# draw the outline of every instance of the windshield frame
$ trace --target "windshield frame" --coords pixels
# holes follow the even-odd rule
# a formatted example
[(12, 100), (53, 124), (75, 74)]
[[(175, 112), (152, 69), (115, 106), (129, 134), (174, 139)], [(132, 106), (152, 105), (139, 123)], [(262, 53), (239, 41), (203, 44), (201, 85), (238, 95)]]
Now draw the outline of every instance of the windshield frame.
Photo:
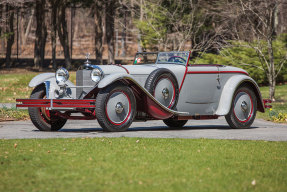
[[(169, 51), (165, 52), (138, 52), (136, 53), (134, 58), (133, 61), (133, 65), (156, 65), (160, 64), (175, 65), (182, 65), (187, 66), (189, 61), (190, 53), (190, 51)], [(185, 63), (169, 62), (161, 62), (157, 61), (159, 60), (159, 55), (162, 53), (167, 54), (172, 53), (177, 54), (184, 53), (182, 54), (186, 53), (188, 55), (184, 58), (180, 56), (178, 56), (186, 60)], [(135, 63), (136, 58), (138, 58), (137, 55), (139, 54), (155, 54), (156, 56), (155, 63)]]
[[(169, 52), (158, 52), (156, 63), (157, 64), (169, 64), (182, 65), (187, 66), (187, 64), (189, 61), (190, 51), (171, 51)], [(171, 53), (185, 53), (187, 54), (186, 58), (182, 58), (186, 60), (185, 63), (181, 63), (169, 62), (158, 62), (159, 56), (160, 53), (168, 53), (166, 54)]]

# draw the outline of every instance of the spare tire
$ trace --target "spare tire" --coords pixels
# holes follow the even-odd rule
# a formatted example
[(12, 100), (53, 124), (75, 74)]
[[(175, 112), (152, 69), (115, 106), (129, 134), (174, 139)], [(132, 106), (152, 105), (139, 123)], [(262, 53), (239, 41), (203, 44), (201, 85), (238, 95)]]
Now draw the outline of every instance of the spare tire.
[(178, 84), (175, 76), (170, 70), (163, 68), (159, 68), (151, 73), (148, 77), (145, 84), (145, 88), (155, 97), (155, 99), (165, 106), (171, 109), (175, 109), (178, 100), (179, 92)]

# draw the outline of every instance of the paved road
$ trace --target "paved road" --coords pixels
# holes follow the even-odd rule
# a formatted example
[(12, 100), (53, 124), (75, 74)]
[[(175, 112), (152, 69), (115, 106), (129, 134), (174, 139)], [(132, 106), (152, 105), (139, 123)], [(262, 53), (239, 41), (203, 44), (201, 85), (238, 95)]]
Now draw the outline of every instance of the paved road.
[(0, 122), (0, 139), (13, 139), (36, 138), (59, 138), (82, 137), (136, 137), (159, 138), (200, 138), (223, 139), (250, 140), (286, 141), (287, 141), (287, 125), (274, 123), (262, 120), (256, 120), (251, 129), (230, 129), (224, 118), (222, 118), (215, 120), (195, 121), (197, 120), (189, 121), (185, 127), (181, 129), (170, 129), (165, 126), (162, 121), (134, 122), (127, 132), (119, 132), (109, 133), (103, 132), (97, 122), (93, 120), (89, 121), (76, 121), (70, 120), (64, 127), (64, 128), (57, 132), (42, 132), (37, 130), (30, 121), (22, 121)]

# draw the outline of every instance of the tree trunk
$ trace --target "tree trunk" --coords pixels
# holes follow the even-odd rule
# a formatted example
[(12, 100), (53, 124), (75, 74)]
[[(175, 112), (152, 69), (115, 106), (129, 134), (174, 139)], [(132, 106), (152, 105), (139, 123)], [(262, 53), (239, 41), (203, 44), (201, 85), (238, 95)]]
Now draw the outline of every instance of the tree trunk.
[[(4, 13), (2, 13), (3, 11), (3, 5), (0, 5), (0, 16), (4, 21), (4, 18), (2, 14)], [(3, 38), (0, 38), (1, 44), (1, 51), (0, 49), (1, 53), (2, 55), (3, 53), (3, 46), (4, 48), (3, 43)], [(0, 37), (2, 37), (2, 22), (0, 22)], [(4, 63), (0, 63), (0, 68), (3, 64)]]
[(272, 37), (271, 36), (268, 40), (268, 51), (270, 67), (269, 74), (269, 96), (272, 101), (275, 101), (275, 93), (276, 81), (276, 77), (274, 63), (274, 57), (272, 41)]
[(277, 14), (277, 4), (275, 1), (273, 5), (272, 3), (272, 10), (271, 19), (270, 17), (271, 22), (270, 30), (267, 40), (268, 54), (270, 66), (269, 75), (269, 96), (272, 101), (275, 101), (275, 96), (276, 80), (276, 76), (274, 62), (273, 41), (276, 37), (276, 26), (277, 20), (276, 22)]
[(103, 6), (102, 1), (96, 1), (95, 6), (95, 48), (96, 60), (101, 64), (103, 64), (103, 60), (102, 56), (103, 52), (103, 24), (102, 20)]
[(59, 17), (58, 28), (58, 34), (60, 41), (60, 42), (62, 46), (64, 51), (65, 63), (65, 67), (69, 70), (71, 67), (71, 60), (69, 50), (68, 34), (67, 29), (66, 13), (65, 12), (66, 6), (65, 2), (62, 2), (60, 5), (58, 10), (59, 14), (58, 19)]
[(6, 25), (6, 32), (8, 35), (7, 41), (6, 54), (6, 60), (5, 58), (6, 63), (6, 67), (9, 68), (11, 67), (11, 58), (12, 46), (14, 42), (14, 35), (15, 37), (13, 25), (14, 15), (14, 11), (11, 6), (7, 5), (6, 6), (6, 13), (8, 13), (8, 21)]
[(121, 37), (122, 35), (121, 42), (121, 49), (122, 51), (121, 56), (125, 57), (126, 55), (126, 37), (127, 21), (127, 9), (125, 6), (123, 10), (124, 12), (124, 21), (123, 23), (124, 25), (122, 33)]
[[(2, 22), (0, 21), (0, 40), (2, 40)], [(1, 17), (1, 19), (4, 19), (2, 18), (2, 4), (0, 4), (0, 17)], [(2, 46), (0, 51), (2, 55)], [(0, 63), (0, 68), (2, 66), (2, 63)], [(1, 45), (3, 45), (1, 44)], [(2, 43), (2, 42), (1, 42)]]
[(25, 34), (23, 38), (23, 45), (27, 44), (26, 43), (26, 41), (30, 32), (30, 31), (32, 24), (35, 10), (32, 8), (31, 15), (29, 19), (28, 24), (26, 29)]
[(275, 99), (275, 91), (276, 83), (276, 79), (272, 77), (269, 77), (269, 97), (274, 103)]
[(110, 64), (115, 63), (115, 59), (114, 42), (114, 25), (115, 7), (115, 0), (110, 0), (106, 1), (106, 36), (108, 47), (108, 64)]
[[(142, 52), (142, 47), (141, 34), (140, 30), (138, 30), (138, 34), (137, 38), (138, 42), (138, 52)], [(143, 13), (144, 15), (143, 10), (143, 0), (140, 0), (140, 22), (142, 22), (143, 18)]]
[(51, 33), (51, 38), (52, 54), (52, 63), (53, 69), (55, 69), (57, 68), (56, 59), (56, 45), (57, 29), (57, 5), (58, 7), (57, 1), (52, 0), (50, 1), (52, 9), (51, 12), (51, 20), (52, 24)]
[(44, 66), (45, 50), (45, 49), (47, 34), (47, 28), (45, 22), (45, 0), (38, 0), (40, 1), (36, 1), (35, 11), (36, 15), (36, 35), (34, 51), (34, 63), (35, 67), (40, 69), (41, 71)]

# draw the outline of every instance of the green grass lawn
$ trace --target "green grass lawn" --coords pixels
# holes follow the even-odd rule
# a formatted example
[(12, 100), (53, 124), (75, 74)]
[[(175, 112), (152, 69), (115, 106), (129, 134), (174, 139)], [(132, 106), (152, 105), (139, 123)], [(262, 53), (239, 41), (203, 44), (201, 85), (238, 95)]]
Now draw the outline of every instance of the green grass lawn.
[(4, 107), (5, 108), (0, 108), (0, 123), (1, 121), (14, 120), (23, 120), (30, 119), (28, 112), (28, 110), (26, 109), (22, 109), (12, 108), (12, 109)]
[(262, 191), (287, 191), (287, 142), (247, 141), (198, 139), (150, 139), (128, 138), (78, 138), (74, 139), (56, 139), (0, 140), (0, 191), (149, 191)]
[[(0, 103), (15, 103), (15, 100), (19, 98), (29, 98), (33, 88), (28, 87), (29, 82), (31, 81), (33, 77), (41, 73), (31, 72), (27, 72), (25, 73), (20, 73), (4, 74), (0, 74), (0, 93), (1, 91), (0, 98)], [(76, 73), (74, 72), (70, 72), (70, 80), (75, 83), (76, 79)]]

